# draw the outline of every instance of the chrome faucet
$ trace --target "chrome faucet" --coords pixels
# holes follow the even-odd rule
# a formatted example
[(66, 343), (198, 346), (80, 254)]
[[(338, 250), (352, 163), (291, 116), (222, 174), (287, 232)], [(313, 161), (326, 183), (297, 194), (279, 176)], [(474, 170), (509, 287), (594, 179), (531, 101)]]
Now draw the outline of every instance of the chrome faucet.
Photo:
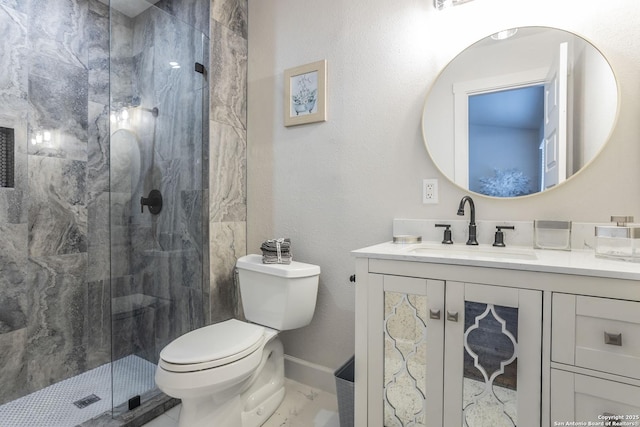
[(475, 206), (473, 201), (470, 196), (464, 196), (461, 200), (458, 208), (457, 215), (462, 216), (465, 214), (464, 209), (466, 201), (468, 202), (470, 207), (470, 214), (469, 233), (468, 240), (465, 245), (478, 245), (476, 237), (476, 233), (477, 227), (475, 221)]

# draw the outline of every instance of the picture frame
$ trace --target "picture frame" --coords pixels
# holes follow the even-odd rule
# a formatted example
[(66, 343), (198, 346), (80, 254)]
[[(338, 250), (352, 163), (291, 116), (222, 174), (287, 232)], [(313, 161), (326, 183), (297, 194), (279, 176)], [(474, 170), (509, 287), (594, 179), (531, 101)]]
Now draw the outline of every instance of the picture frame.
[(327, 60), (321, 60), (315, 62), (284, 70), (284, 101), (283, 105), (284, 115), (284, 124), (286, 127), (316, 122), (322, 122), (327, 120), (326, 106), (326, 88)]

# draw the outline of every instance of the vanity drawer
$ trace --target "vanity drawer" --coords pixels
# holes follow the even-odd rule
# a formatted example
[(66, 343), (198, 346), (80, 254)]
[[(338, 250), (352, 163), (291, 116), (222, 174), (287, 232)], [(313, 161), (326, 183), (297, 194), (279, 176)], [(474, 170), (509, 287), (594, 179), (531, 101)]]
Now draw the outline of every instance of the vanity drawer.
[(640, 302), (561, 294), (554, 294), (553, 300), (552, 329), (552, 360), (559, 362), (633, 378), (640, 379)]
[(580, 422), (604, 422), (606, 416), (618, 416), (620, 421), (629, 422), (631, 426), (640, 424), (640, 387), (560, 370), (551, 369), (551, 425), (561, 425), (553, 422), (565, 422), (570, 420)]

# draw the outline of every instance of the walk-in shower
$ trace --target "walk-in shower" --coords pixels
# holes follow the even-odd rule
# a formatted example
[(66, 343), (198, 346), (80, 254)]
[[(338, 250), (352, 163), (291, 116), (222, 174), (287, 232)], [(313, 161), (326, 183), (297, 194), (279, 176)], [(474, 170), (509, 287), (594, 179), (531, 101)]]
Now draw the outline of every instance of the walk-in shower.
[[(207, 204), (208, 86), (206, 70), (208, 62), (208, 0), (170, 1), (116, 0), (0, 0), (0, 126), (4, 138), (1, 153), (3, 166), (13, 151), (11, 168), (4, 166), (0, 196), (0, 406), (0, 426), (71, 427), (103, 414), (117, 416), (159, 397), (153, 377), (160, 349), (174, 338), (205, 323), (208, 304), (208, 208)], [(162, 196), (162, 208), (149, 211), (157, 202), (155, 190)]]

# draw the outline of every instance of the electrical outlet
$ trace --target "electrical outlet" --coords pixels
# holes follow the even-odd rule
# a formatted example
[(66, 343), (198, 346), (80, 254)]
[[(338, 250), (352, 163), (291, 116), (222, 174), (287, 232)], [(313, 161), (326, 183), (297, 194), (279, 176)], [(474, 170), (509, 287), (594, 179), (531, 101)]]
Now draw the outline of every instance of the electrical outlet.
[(438, 179), (423, 179), (423, 189), (422, 193), (423, 197), (423, 204), (438, 204)]

